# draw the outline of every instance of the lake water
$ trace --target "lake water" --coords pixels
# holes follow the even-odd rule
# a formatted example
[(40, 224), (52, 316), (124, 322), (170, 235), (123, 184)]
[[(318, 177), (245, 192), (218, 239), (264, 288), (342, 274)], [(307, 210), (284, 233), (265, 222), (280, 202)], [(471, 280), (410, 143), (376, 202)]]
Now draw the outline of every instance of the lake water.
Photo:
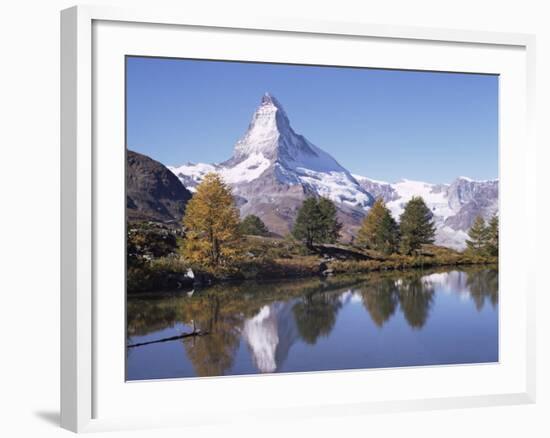
[(193, 292), (129, 297), (127, 305), (127, 345), (161, 340), (197, 330), (208, 331), (204, 336), (186, 338), (127, 348), (127, 380), (270, 373), (492, 362), (498, 361), (498, 270), (485, 267), (474, 267), (463, 270), (414, 271), (351, 277), (336, 277), (324, 280), (318, 278), (265, 283), (244, 283), (237, 285), (221, 285)]

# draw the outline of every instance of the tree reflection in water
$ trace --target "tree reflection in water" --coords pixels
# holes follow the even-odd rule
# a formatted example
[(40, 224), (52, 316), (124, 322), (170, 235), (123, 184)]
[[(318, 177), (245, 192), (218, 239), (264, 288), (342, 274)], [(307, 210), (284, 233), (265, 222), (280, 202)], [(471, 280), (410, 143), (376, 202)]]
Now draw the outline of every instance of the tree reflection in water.
[(191, 361), (198, 376), (224, 375), (232, 366), (236, 350), (239, 344), (240, 332), (244, 319), (242, 314), (233, 312), (230, 306), (222, 306), (220, 297), (214, 297), (204, 300), (191, 300), (186, 311), (188, 320), (192, 321), (197, 329), (209, 332), (207, 336), (187, 338), (182, 340), (187, 356)]
[(342, 305), (339, 299), (339, 294), (328, 292), (321, 292), (317, 293), (311, 293), (305, 296), (294, 305), (293, 310), (294, 316), (299, 334), (304, 341), (309, 344), (314, 345), (320, 336), (328, 336), (335, 324), (337, 312)]
[(398, 302), (398, 289), (395, 278), (382, 278), (377, 281), (367, 283), (359, 289), (363, 304), (370, 316), (372, 320), (378, 327), (382, 327), (387, 320), (395, 313)]
[(486, 299), (488, 299), (492, 306), (496, 307), (498, 303), (498, 271), (494, 270), (473, 270), (468, 273), (467, 282), (467, 287), (471, 297), (475, 304), (477, 310), (481, 311), (485, 303)]
[(415, 274), (408, 275), (401, 279), (399, 283), (399, 304), (404, 316), (412, 329), (421, 329), (425, 324), (429, 315), (429, 312), (433, 302), (434, 288), (430, 281), (425, 281), (424, 277), (415, 273)]
[(293, 344), (300, 340), (312, 349), (321, 337), (328, 337), (334, 329), (340, 311), (350, 298), (361, 302), (375, 326), (382, 328), (400, 310), (410, 329), (421, 330), (427, 323), (435, 301), (435, 290), (447, 290), (470, 298), (477, 310), (481, 311), (487, 300), (496, 308), (498, 301), (498, 273), (496, 269), (479, 268), (451, 272), (431, 271), (412, 271), (388, 273), (374, 273), (361, 277), (338, 277), (326, 280), (317, 278), (273, 283), (245, 283), (237, 285), (220, 285), (194, 293), (191, 297), (181, 294), (129, 298), (127, 307), (128, 341), (168, 329), (189, 332), (193, 327), (210, 333), (201, 337), (186, 338), (179, 341), (197, 376), (213, 376), (231, 373), (239, 346), (243, 343), (248, 351), (255, 368), (260, 372), (277, 372), (285, 361)]

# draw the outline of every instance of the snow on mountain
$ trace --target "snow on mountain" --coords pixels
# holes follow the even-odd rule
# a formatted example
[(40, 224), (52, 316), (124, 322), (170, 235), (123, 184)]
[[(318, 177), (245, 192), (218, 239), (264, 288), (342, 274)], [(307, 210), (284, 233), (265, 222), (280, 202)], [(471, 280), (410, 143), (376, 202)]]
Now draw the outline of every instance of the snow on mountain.
[(372, 196), (362, 188), (349, 172), (344, 168), (331, 156), (294, 131), (282, 106), (274, 97), (267, 93), (262, 98), (260, 105), (254, 114), (245, 135), (235, 144), (233, 156), (225, 162), (218, 165), (200, 164), (188, 164), (177, 167), (169, 167), (179, 178), (191, 188), (199, 182), (206, 173), (214, 171), (219, 173), (229, 185), (248, 183), (261, 177), (271, 166), (279, 183), (289, 185), (301, 184), (306, 191), (327, 197), (338, 203), (344, 203), (354, 207), (367, 208), (372, 202)]
[(178, 176), (184, 185), (187, 185), (189, 190), (194, 191), (194, 187), (201, 182), (203, 177), (207, 174), (213, 172), (219, 173), (223, 178), (226, 183), (231, 184), (244, 183), (249, 182), (259, 177), (271, 164), (269, 160), (265, 158), (263, 154), (259, 153), (253, 153), (232, 167), (200, 163), (196, 164), (190, 163), (177, 167), (168, 166), (169, 169)]
[(188, 163), (178, 167), (168, 166), (166, 167), (177, 176), (187, 189), (194, 193), (196, 187), (200, 183), (205, 175), (209, 173), (218, 171), (218, 167), (215, 165), (199, 163), (198, 164)]
[(224, 164), (232, 166), (241, 161), (246, 159), (255, 154), (261, 155), (287, 169), (299, 171), (303, 169), (314, 170), (318, 172), (341, 172), (353, 179), (347, 170), (342, 167), (334, 158), (308, 141), (305, 137), (296, 133), (292, 128), (285, 111), (276, 98), (267, 93), (262, 97), (260, 105), (256, 110), (245, 134), (235, 145), (233, 157)]
[(395, 189), (390, 183), (383, 181), (376, 180), (362, 176), (354, 174), (354, 178), (358, 181), (360, 185), (376, 199), (381, 198), (387, 203), (399, 198), (399, 195)]
[(477, 216), (480, 215), (487, 220), (494, 214), (498, 212), (498, 179), (492, 180), (478, 181), (465, 177), (459, 177), (450, 184), (434, 184), (404, 179), (394, 184), (373, 180), (366, 177), (355, 175), (356, 178), (364, 188), (372, 193), (375, 198), (382, 197), (395, 218), (399, 219), (407, 202), (414, 196), (421, 196), (432, 212), (436, 227), (436, 244), (458, 249), (464, 249), (468, 230)]
[(444, 190), (446, 186), (435, 186), (428, 183), (417, 181), (413, 181), (405, 179), (393, 185), (398, 197), (398, 198), (386, 204), (394, 216), (398, 218), (402, 213), (406, 203), (416, 196), (421, 196), (429, 207), (434, 216), (448, 217), (452, 212), (447, 199), (446, 191)]
[(281, 235), (289, 233), (298, 208), (307, 196), (324, 196), (334, 201), (338, 208), (340, 221), (344, 224), (342, 233), (344, 238), (351, 238), (376, 197), (382, 197), (397, 220), (406, 204), (413, 196), (422, 196), (433, 213), (437, 228), (436, 243), (459, 249), (463, 248), (467, 230), (478, 214), (488, 218), (498, 210), (498, 180), (488, 181), (475, 181), (465, 177), (458, 178), (450, 184), (432, 184), (404, 179), (394, 184), (352, 174), (327, 153), (293, 130), (286, 112), (276, 98), (267, 93), (262, 98), (243, 137), (235, 144), (232, 156), (226, 161), (219, 164), (188, 163), (177, 167), (168, 167), (191, 192), (208, 172), (218, 172), (231, 187), (242, 215), (255, 214), (262, 218), (270, 230)]

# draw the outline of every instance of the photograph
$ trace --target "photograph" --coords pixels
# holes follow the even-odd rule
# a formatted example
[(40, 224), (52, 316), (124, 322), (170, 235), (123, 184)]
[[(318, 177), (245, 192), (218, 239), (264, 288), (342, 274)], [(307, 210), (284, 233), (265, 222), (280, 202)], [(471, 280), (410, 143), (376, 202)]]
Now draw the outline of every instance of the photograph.
[(126, 315), (126, 377), (127, 381), (490, 363), (499, 363), (499, 75), (491, 74), (389, 69), (351, 66), (290, 64), (229, 60), (125, 56), (126, 251)]

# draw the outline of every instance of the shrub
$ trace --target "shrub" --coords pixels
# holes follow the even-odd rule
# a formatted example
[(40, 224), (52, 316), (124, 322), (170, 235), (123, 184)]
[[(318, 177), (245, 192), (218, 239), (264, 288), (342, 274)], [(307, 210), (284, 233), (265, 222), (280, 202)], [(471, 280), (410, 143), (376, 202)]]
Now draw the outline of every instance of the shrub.
[(239, 227), (241, 234), (246, 235), (267, 236), (269, 233), (268, 229), (265, 224), (258, 216), (254, 215), (248, 215), (240, 223)]

